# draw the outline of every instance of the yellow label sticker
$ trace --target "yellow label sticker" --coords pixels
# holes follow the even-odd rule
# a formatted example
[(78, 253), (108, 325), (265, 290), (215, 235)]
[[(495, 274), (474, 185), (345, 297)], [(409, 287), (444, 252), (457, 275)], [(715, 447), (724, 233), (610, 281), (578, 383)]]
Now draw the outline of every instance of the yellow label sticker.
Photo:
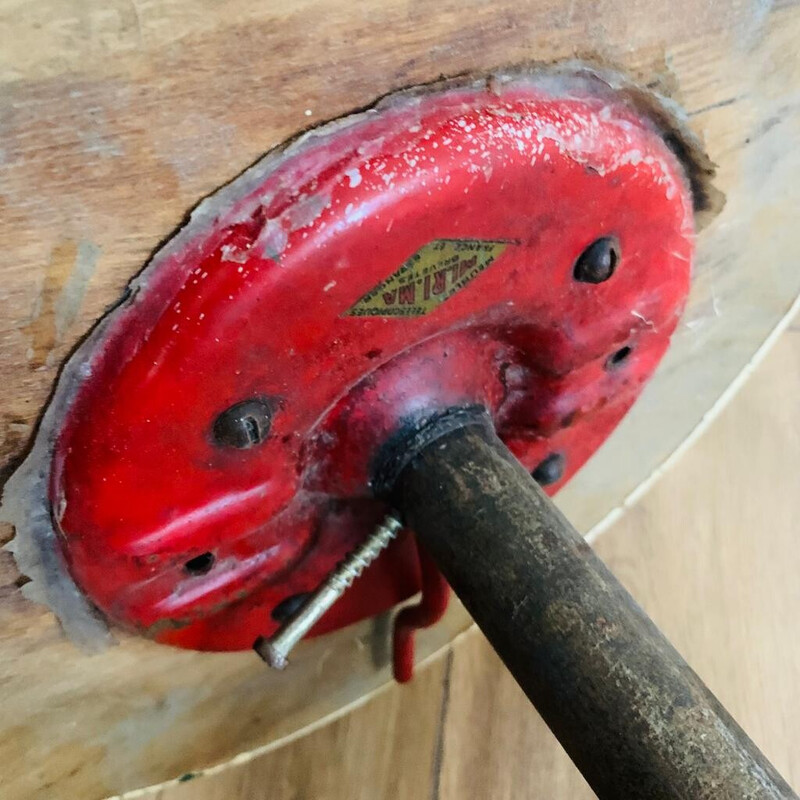
[(423, 246), (403, 263), (395, 272), (362, 297), (343, 316), (360, 316), (414, 317), (426, 314), (462, 289), (495, 261), (512, 242), (470, 239), (436, 239)]

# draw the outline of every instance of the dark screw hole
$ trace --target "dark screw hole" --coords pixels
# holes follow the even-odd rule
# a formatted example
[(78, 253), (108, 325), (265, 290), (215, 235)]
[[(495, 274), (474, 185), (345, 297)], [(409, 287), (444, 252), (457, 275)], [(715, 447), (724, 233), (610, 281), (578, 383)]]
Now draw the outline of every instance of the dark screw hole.
[(558, 452), (550, 454), (541, 461), (534, 469), (531, 474), (534, 479), (541, 486), (545, 486), (553, 484), (562, 478), (565, 470), (565, 458), (563, 454)]
[(187, 561), (184, 566), (186, 572), (194, 576), (203, 575), (209, 572), (215, 563), (215, 556), (210, 552), (206, 552), (195, 557)]
[(609, 279), (613, 274), (619, 262), (620, 256), (620, 246), (616, 237), (603, 237), (596, 240), (583, 251), (575, 263), (573, 274), (574, 279), (580, 282), (599, 284)]
[(561, 427), (565, 428), (570, 426), (574, 423), (577, 416), (577, 411), (573, 410), (564, 416), (561, 420)]
[(311, 594), (309, 593), (300, 593), (287, 597), (282, 601), (272, 610), (271, 615), (274, 620), (279, 623), (283, 623), (295, 613)]
[(624, 346), (615, 352), (606, 360), (606, 369), (614, 369), (620, 367), (625, 362), (626, 362), (632, 352), (632, 347), (628, 346)]
[(250, 445), (257, 444), (261, 439), (261, 432), (260, 432), (258, 420), (251, 416), (246, 416), (242, 420), (246, 437)]
[(256, 446), (266, 439), (270, 431), (272, 414), (271, 407), (267, 401), (260, 399), (254, 399), (241, 402), (232, 406), (218, 416), (213, 427), (213, 434), (215, 443), (241, 449), (246, 449)]

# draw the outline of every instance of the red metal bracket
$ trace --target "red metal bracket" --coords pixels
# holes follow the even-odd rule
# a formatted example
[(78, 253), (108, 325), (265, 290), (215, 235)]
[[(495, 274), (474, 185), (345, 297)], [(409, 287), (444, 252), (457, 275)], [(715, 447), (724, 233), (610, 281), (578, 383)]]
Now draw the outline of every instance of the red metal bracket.
[(395, 620), (393, 638), (393, 673), (397, 682), (406, 683), (413, 678), (415, 646), (414, 636), (417, 630), (428, 627), (439, 621), (446, 611), (448, 604), (450, 591), (447, 583), (434, 562), (422, 547), (418, 544), (418, 552), (420, 567), (422, 596), (420, 602), (416, 605), (404, 608), (398, 614)]
[[(189, 224), (152, 261), (121, 305), (103, 321), (67, 407), (54, 449), (50, 498), (65, 560), (75, 581), (110, 620), (166, 643), (205, 650), (249, 649), (258, 635), (269, 634), (297, 596), (311, 590), (346, 552), (366, 535), (387, 511), (369, 490), (375, 453), (390, 435), (436, 409), (482, 404), (513, 453), (554, 492), (574, 474), (626, 413), (667, 347), (687, 294), (693, 247), (692, 202), (683, 169), (654, 124), (597, 82), (563, 78), (557, 83), (523, 76), (393, 97), (375, 109), (315, 131), (266, 159), (198, 208)], [(409, 677), (411, 629), (432, 622), (444, 609), (446, 586), (407, 534), (400, 537), (315, 628), (319, 634), (386, 610), (423, 589), (422, 605), (399, 614), (395, 647), (397, 676)]]

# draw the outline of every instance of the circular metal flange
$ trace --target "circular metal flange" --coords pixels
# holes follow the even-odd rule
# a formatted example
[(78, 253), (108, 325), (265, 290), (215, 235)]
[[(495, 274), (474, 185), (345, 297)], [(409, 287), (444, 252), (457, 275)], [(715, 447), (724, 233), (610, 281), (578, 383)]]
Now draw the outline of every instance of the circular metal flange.
[[(83, 369), (55, 442), (49, 495), (63, 553), (73, 579), (110, 620), (168, 643), (198, 649), (243, 649), (274, 629), (282, 602), (313, 589), (337, 561), (381, 519), (386, 509), (370, 488), (376, 453), (388, 438), (447, 408), (480, 405), (488, 410), (500, 435), (528, 470), (544, 470), (548, 491), (555, 491), (574, 474), (623, 417), (666, 349), (687, 295), (693, 247), (692, 197), (682, 168), (653, 123), (608, 90), (577, 78), (556, 83), (519, 77), (488, 86), (483, 82), (404, 97), (305, 137), (228, 190), (205, 226), (168, 244), (154, 259), (129, 299), (106, 320)], [(384, 610), (418, 591), (420, 576), (414, 546), (401, 536), (315, 629), (319, 633)]]

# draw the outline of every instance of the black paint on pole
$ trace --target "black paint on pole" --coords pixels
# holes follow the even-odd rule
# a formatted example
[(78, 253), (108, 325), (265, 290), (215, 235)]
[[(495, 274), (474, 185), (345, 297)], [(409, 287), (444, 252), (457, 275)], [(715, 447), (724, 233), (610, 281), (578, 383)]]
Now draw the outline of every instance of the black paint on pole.
[(463, 426), (443, 425), (440, 436), (434, 419), (426, 435), (413, 431), (414, 446), (397, 461), (398, 441), (393, 442), (391, 461), (381, 472), (389, 497), (436, 561), (448, 581), (601, 800), (679, 798), (683, 800), (796, 798), (795, 794), (607, 568), (499, 440), (486, 417), (475, 415)]

